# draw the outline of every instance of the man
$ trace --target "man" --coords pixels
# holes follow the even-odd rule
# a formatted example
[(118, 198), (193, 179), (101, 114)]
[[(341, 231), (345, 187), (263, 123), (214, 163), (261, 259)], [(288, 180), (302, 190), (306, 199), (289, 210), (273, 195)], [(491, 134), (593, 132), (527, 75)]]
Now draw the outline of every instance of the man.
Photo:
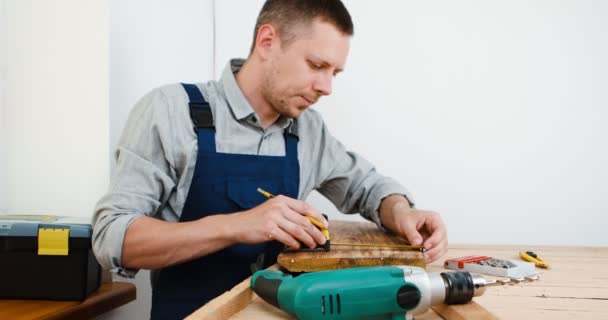
[[(268, 264), (273, 263), (282, 247), (314, 247), (325, 242), (324, 236), (304, 216), (312, 216), (327, 226), (327, 222), (317, 210), (302, 200), (315, 188), (345, 213), (356, 213), (407, 238), (414, 245), (424, 244), (429, 263), (444, 254), (447, 247), (446, 229), (438, 214), (413, 208), (405, 189), (395, 181), (377, 173), (372, 165), (355, 153), (347, 152), (342, 144), (331, 136), (319, 114), (308, 108), (322, 96), (331, 94), (333, 78), (344, 69), (353, 28), (349, 13), (339, 0), (267, 0), (261, 11), (255, 28), (254, 41), (248, 60), (231, 60), (220, 80), (197, 85), (175, 84), (156, 89), (142, 99), (133, 110), (116, 152), (117, 165), (109, 192), (97, 203), (94, 219), (94, 251), (104, 267), (125, 276), (133, 276), (137, 269), (152, 269), (153, 299), (152, 318), (181, 318), (251, 275), (249, 266), (263, 253)], [(256, 189), (261, 188), (279, 196), (267, 201)]]

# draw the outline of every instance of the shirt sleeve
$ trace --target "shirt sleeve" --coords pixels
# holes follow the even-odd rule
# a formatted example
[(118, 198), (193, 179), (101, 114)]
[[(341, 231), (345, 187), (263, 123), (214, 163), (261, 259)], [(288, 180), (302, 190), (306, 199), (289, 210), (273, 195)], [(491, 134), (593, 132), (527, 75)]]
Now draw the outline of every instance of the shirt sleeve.
[(318, 161), (320, 165), (319, 178), (317, 190), (334, 204), (341, 212), (350, 214), (358, 213), (364, 218), (377, 224), (381, 229), (385, 230), (380, 221), (379, 209), (382, 200), (386, 197), (393, 194), (400, 194), (406, 197), (413, 207), (413, 200), (406, 188), (392, 178), (381, 175), (371, 163), (356, 153), (346, 149), (342, 143), (332, 136), (323, 122), (319, 141), (321, 148)]
[(127, 227), (136, 219), (143, 216), (154, 216), (166, 202), (171, 191), (175, 186), (175, 174), (171, 164), (172, 157), (170, 145), (171, 131), (169, 127), (170, 117), (166, 99), (162, 92), (158, 89), (148, 94), (137, 103), (130, 114), (121, 137), (114, 154), (115, 166), (108, 192), (101, 198), (94, 209), (93, 222), (93, 250), (100, 264), (105, 268), (124, 277), (134, 277), (137, 271), (124, 268), (121, 262), (123, 242)]

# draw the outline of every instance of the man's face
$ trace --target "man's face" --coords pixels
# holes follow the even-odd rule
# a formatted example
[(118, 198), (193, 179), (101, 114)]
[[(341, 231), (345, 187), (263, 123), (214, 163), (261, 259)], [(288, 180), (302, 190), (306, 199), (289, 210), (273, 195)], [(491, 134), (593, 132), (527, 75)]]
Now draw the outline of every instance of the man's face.
[(305, 110), (322, 96), (332, 94), (332, 82), (336, 74), (343, 70), (348, 54), (350, 42), (350, 36), (344, 34), (331, 24), (316, 19), (308, 26), (295, 28), (296, 38), (286, 46), (276, 46), (271, 54), (265, 69), (261, 91), (263, 97), (277, 113), (290, 118), (296, 118)]

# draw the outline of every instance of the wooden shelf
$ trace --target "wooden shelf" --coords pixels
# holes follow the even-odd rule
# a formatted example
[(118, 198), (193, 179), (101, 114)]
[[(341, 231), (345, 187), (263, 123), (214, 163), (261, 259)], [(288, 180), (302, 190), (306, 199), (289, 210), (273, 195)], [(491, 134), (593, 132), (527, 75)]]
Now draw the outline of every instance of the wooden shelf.
[(120, 282), (107, 282), (101, 284), (100, 288), (94, 292), (85, 301), (59, 301), (37, 300), (0, 300), (0, 319), (11, 319), (15, 320), (38, 319), (52, 320), (61, 319), (89, 319), (116, 308), (136, 299), (136, 289), (134, 285), (130, 283)]

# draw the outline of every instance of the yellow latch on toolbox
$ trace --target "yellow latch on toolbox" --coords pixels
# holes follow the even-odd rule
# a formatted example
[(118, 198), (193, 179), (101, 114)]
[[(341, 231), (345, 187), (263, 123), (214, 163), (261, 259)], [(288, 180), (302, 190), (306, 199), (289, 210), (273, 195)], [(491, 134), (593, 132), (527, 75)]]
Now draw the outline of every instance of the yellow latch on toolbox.
[(40, 228), (38, 235), (38, 255), (60, 255), (67, 256), (69, 249), (69, 228)]

